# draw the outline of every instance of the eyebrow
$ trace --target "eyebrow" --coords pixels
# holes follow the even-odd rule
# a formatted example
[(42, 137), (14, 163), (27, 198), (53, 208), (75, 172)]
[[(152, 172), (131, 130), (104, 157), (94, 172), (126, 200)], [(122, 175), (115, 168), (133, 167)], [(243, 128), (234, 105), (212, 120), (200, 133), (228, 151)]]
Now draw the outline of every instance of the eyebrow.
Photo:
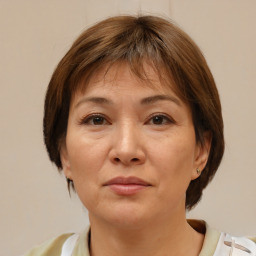
[(147, 97), (141, 100), (141, 104), (144, 105), (152, 104), (157, 102), (158, 101), (170, 101), (175, 103), (180, 106), (181, 104), (180, 100), (177, 98), (172, 96), (166, 95), (156, 95), (148, 97)]
[(88, 98), (84, 98), (79, 101), (75, 106), (75, 108), (76, 108), (82, 104), (88, 102), (90, 102), (100, 104), (112, 104), (114, 103), (110, 100), (103, 97), (86, 97)]
[[(172, 96), (166, 95), (153, 95), (155, 96), (150, 96), (142, 99), (140, 102), (143, 105), (148, 105), (153, 104), (159, 101), (170, 101), (175, 103), (180, 106), (181, 104), (180, 100), (177, 98)], [(106, 104), (108, 105), (113, 104), (113, 101), (103, 97), (88, 97), (80, 100), (75, 106), (75, 108), (76, 108), (82, 104), (88, 102), (90, 102), (98, 104)]]

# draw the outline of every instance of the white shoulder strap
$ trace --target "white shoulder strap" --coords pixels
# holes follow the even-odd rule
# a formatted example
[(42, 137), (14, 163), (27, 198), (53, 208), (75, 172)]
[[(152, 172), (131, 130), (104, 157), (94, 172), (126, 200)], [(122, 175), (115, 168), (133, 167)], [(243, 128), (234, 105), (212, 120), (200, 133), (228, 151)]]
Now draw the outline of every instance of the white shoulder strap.
[(256, 244), (252, 241), (249, 239), (245, 237), (237, 237), (229, 236), (231, 235), (225, 233), (221, 233), (221, 235), (215, 252), (213, 256), (248, 256), (253, 255), (251, 256), (256, 256)]
[(73, 234), (75, 235), (70, 236), (65, 242), (62, 247), (62, 249), (61, 256), (72, 256), (72, 253), (74, 249), (79, 236), (78, 234)]

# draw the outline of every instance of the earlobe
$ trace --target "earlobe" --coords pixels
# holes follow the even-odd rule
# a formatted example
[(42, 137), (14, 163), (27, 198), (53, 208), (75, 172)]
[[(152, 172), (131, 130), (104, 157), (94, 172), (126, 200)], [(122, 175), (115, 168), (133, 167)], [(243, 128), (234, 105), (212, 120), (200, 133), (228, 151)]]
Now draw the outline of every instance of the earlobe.
[(200, 176), (204, 169), (207, 163), (208, 159), (210, 153), (212, 136), (210, 132), (205, 132), (204, 135), (204, 139), (203, 143), (198, 142), (195, 158), (194, 168), (192, 176), (192, 180), (197, 178)]
[(61, 146), (60, 155), (62, 165), (62, 169), (66, 178), (72, 180), (72, 175), (70, 165), (68, 154), (66, 147), (66, 145), (63, 145)]

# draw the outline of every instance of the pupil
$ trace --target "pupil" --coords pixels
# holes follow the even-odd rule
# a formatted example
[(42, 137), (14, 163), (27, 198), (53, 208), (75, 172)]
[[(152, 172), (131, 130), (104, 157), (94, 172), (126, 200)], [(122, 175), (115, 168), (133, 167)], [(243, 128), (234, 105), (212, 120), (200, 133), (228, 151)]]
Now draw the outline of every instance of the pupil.
[(103, 118), (101, 117), (94, 117), (93, 122), (95, 125), (98, 125), (103, 123)]
[(156, 124), (162, 124), (163, 120), (163, 117), (159, 116), (157, 116), (153, 118), (153, 123)]

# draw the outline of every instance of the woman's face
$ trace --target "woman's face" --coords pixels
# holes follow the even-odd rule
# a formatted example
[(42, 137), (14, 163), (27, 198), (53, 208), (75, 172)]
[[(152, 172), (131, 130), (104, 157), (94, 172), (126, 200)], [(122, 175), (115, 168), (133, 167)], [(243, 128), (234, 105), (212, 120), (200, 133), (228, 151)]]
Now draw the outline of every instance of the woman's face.
[(73, 99), (70, 109), (66, 139), (61, 151), (61, 158), (65, 175), (74, 182), (75, 188), (82, 202), (89, 212), (90, 221), (102, 221), (116, 225), (138, 226), (143, 223), (148, 223), (153, 220), (185, 215), (185, 194), (190, 181), (198, 177), (196, 169), (203, 169), (208, 157), (208, 147), (202, 147), (196, 143), (190, 108), (180, 100), (171, 88), (161, 85), (158, 76), (148, 65), (146, 70), (150, 79), (150, 87), (133, 75), (126, 64), (112, 66), (105, 76), (104, 70), (94, 75), (83, 93), (77, 93)]

